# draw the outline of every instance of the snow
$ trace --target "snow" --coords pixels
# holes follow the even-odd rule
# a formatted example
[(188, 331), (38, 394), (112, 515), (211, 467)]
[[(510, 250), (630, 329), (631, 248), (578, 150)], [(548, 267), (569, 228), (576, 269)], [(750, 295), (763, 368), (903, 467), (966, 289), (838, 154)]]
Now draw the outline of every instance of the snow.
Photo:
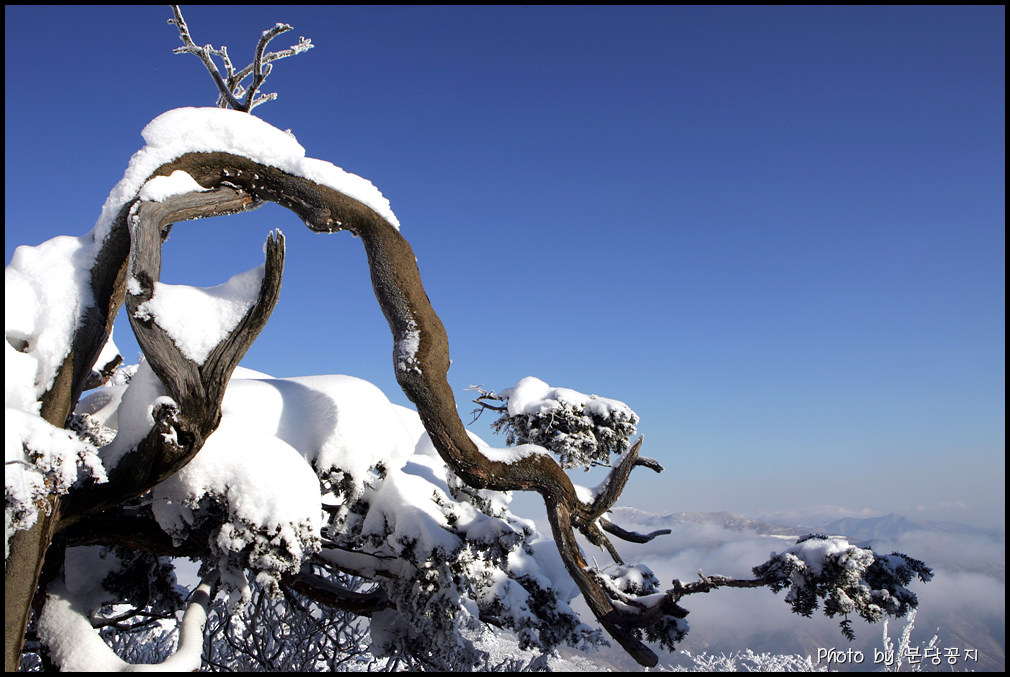
[(593, 503), (600, 492), (600, 488), (604, 483), (593, 489), (573, 482), (573, 486), (575, 490), (578, 500), (584, 504), (589, 505)]
[(275, 436), (299, 451), (321, 477), (334, 469), (346, 472), (360, 488), (367, 479), (370, 468), (380, 461), (388, 468), (399, 468), (413, 451), (416, 438), (409, 435), (392, 405), (383, 393), (371, 383), (351, 376), (333, 375), (278, 379), (232, 379), (222, 405), (224, 418), (241, 418), (246, 425), (264, 435)]
[(136, 318), (144, 320), (152, 319), (168, 334), (185, 357), (198, 364), (203, 364), (213, 349), (224, 340), (239, 323), (257, 300), (265, 271), (265, 264), (236, 275), (223, 284), (208, 288), (154, 282), (153, 297), (140, 305), (135, 313)]
[[(372, 384), (350, 376), (322, 376), (276, 380), (252, 371), (253, 379), (232, 378), (222, 404), (222, 423), (193, 461), (154, 490), (156, 519), (168, 533), (183, 534), (198, 521), (201, 501), (210, 498), (228, 506), (230, 527), (221, 530), (217, 542), (224, 567), (231, 570), (227, 583), (243, 598), (249, 593), (239, 565), (227, 563), (251, 546), (256, 567), (279, 574), (297, 570), (303, 558), (319, 547), (321, 483), (335, 473), (350, 480), (351, 497), (361, 494), (374, 477), (371, 471), (379, 462), (390, 472), (403, 465), (415, 446), (388, 399)], [(372, 501), (376, 521), (385, 513), (388, 523), (395, 523), (395, 515), (411, 513), (400, 525), (397, 539), (418, 533), (441, 531), (445, 517), (406, 508), (414, 502), (430, 504), (430, 483), (419, 489), (404, 477), (389, 477)], [(428, 547), (446, 546), (446, 541)], [(272, 535), (262, 540), (260, 533)]]
[(107, 198), (93, 233), (96, 241), (103, 241), (123, 206), (137, 196), (153, 172), (161, 166), (187, 153), (194, 152), (224, 152), (242, 156), (262, 164), (274, 167), (332, 188), (369, 206), (397, 229), (399, 224), (386, 199), (369, 181), (324, 161), (306, 157), (305, 150), (293, 136), (248, 113), (218, 108), (180, 108), (163, 113), (145, 127), (141, 134), (147, 144), (133, 156), (123, 177)]
[(521, 444), (513, 447), (499, 448), (489, 446), (487, 443), (482, 441), (476, 445), (479, 452), (488, 459), (492, 461), (507, 464), (513, 464), (529, 457), (537, 455), (551, 456), (549, 452), (541, 446), (533, 444)]
[(297, 572), (303, 559), (318, 548), (321, 498), (318, 479), (297, 450), (277, 438), (261, 435), (259, 431), (248, 429), (240, 419), (224, 419), (195, 458), (180, 471), (157, 486), (152, 494), (155, 517), (167, 533), (182, 536), (199, 523), (197, 512), (205, 498), (226, 506), (229, 518), (216, 536), (223, 581), (238, 599), (248, 598), (248, 583), (242, 572), (242, 562), (234, 563), (233, 557), (251, 547), (250, 560), (257, 569), (277, 575)]
[(555, 388), (535, 377), (526, 377), (512, 388), (503, 390), (500, 395), (508, 400), (508, 414), (513, 417), (524, 415), (548, 413), (566, 406), (585, 409), (586, 413), (604, 418), (612, 417), (616, 412), (629, 414), (624, 418), (630, 419), (633, 414), (628, 406), (620, 401), (582, 393), (569, 388)]
[(90, 291), (90, 269), (96, 248), (89, 237), (56, 237), (36, 247), (21, 246), (16, 249), (5, 271), (5, 489), (9, 507), (5, 512), (5, 560), (10, 537), (14, 530), (30, 528), (36, 521), (39, 507), (49, 493), (65, 493), (78, 478), (90, 476), (104, 482), (105, 475), (92, 446), (68, 431), (53, 426), (41, 418), (39, 399), (52, 385), (57, 372), (70, 351), (72, 338), (82, 309), (92, 302)]
[[(57, 370), (70, 350), (70, 343), (82, 309), (94, 302), (90, 292), (90, 269), (97, 249), (89, 237), (60, 236), (34, 247), (22, 246), (16, 249), (5, 271), (5, 334), (8, 345), (5, 349), (5, 403), (25, 411), (32, 410), (37, 399), (51, 386)], [(21, 378), (11, 378), (12, 372)]]
[(49, 650), (50, 656), (63, 671), (114, 672), (196, 672), (201, 666), (204, 628), (209, 600), (210, 585), (204, 582), (197, 590), (182, 619), (179, 647), (172, 656), (160, 664), (142, 665), (131, 665), (120, 659), (91, 626), (90, 618), (103, 604), (114, 602), (115, 598), (102, 585), (105, 578), (117, 569), (118, 559), (97, 547), (78, 547), (67, 557), (65, 578), (52, 582), (48, 587), (47, 599), (38, 621), (38, 634)]
[(35, 247), (21, 246), (16, 249), (5, 271), (5, 491), (9, 505), (5, 512), (5, 560), (8, 553), (9, 540), (14, 530), (30, 528), (36, 521), (39, 507), (49, 493), (65, 493), (78, 478), (90, 477), (105, 482), (105, 475), (92, 446), (67, 431), (55, 427), (41, 418), (39, 399), (52, 385), (57, 372), (69, 353), (73, 336), (82, 310), (93, 302), (90, 290), (90, 270), (97, 248), (89, 237), (64, 237), (55, 238)]
[(251, 380), (262, 379), (271, 379), (275, 377), (263, 372), (239, 365), (235, 369), (232, 374), (231, 379), (238, 379)]
[(420, 346), (420, 333), (412, 317), (409, 321), (407, 331), (400, 335), (395, 344), (395, 362), (397, 370), (406, 373), (420, 374), (421, 372), (416, 356), (416, 354)]
[(823, 570), (824, 563), (830, 559), (834, 560), (854, 549), (845, 537), (830, 537), (828, 538), (811, 538), (804, 540), (789, 548), (786, 552), (797, 557), (816, 575), (820, 575)]
[(118, 428), (118, 413), (122, 398), (127, 388), (125, 385), (114, 385), (96, 389), (80, 401), (75, 411), (80, 414), (86, 414), (90, 416), (100, 425), (112, 428)]
[[(630, 436), (635, 434), (638, 417), (624, 402), (587, 394), (566, 388), (556, 388), (535, 377), (526, 377), (512, 388), (504, 390), (499, 394), (489, 393), (491, 398), (506, 401), (505, 411), (491, 426), (497, 431), (505, 431), (507, 444), (534, 444), (550, 450), (565, 468), (583, 467), (586, 471), (595, 465), (610, 465), (612, 455), (625, 453), (630, 445)], [(588, 494), (582, 491), (583, 501)]]
[[(118, 433), (113, 442), (101, 449), (102, 462), (106, 468), (114, 468), (125, 454), (132, 450), (140, 441), (144, 439), (154, 424), (153, 413), (156, 402), (166, 395), (165, 388), (146, 361), (139, 365), (128, 387), (114, 394), (97, 396), (108, 400), (103, 404), (96, 402), (92, 404), (89, 398), (81, 411), (86, 412), (93, 409), (103, 417), (106, 425), (117, 429)], [(110, 410), (112, 406), (117, 406), (115, 413)]]
[[(94, 448), (68, 430), (54, 427), (40, 418), (10, 409), (5, 415), (5, 449), (27, 449), (36, 456), (35, 464), (39, 469), (48, 473), (50, 482), (64, 488), (69, 487), (77, 479), (78, 471), (72, 459), (79, 456), (93, 474), (104, 476), (102, 467), (97, 461)], [(5, 462), (14, 458), (5, 458)], [(71, 463), (67, 464), (67, 459), (71, 459)]]
[(169, 177), (157, 176), (147, 181), (142, 188), (138, 196), (141, 200), (161, 202), (170, 197), (193, 192), (202, 192), (209, 190), (201, 186), (187, 173), (181, 170), (176, 170)]
[(107, 481), (106, 473), (93, 446), (70, 431), (53, 426), (38, 416), (8, 406), (5, 411), (5, 495), (7, 506), (5, 510), (5, 561), (9, 554), (10, 538), (16, 530), (28, 529), (37, 522), (39, 508), (44, 505), (47, 495), (66, 493), (79, 477), (91, 477), (100, 482)]
[(432, 485), (419, 477), (404, 473), (390, 473), (371, 497), (371, 508), (362, 526), (362, 534), (381, 536), (390, 531), (386, 537), (395, 549), (407, 544), (423, 558), (430, 554), (441, 555), (441, 559), (448, 560), (450, 554), (462, 547), (462, 541), (444, 528), (448, 525), (446, 517), (431, 500)]
[(87, 591), (77, 596), (67, 591), (65, 582), (57, 580), (49, 585), (46, 603), (38, 620), (38, 635), (48, 648), (53, 660), (58, 661), (62, 671), (81, 671), (114, 672), (125, 671), (126, 665), (106, 644), (92, 628), (89, 619), (91, 613), (101, 602), (95, 603)]
[(120, 356), (120, 352), (113, 339), (114, 332), (110, 331), (110, 335), (96, 361), (95, 366), (102, 368)]

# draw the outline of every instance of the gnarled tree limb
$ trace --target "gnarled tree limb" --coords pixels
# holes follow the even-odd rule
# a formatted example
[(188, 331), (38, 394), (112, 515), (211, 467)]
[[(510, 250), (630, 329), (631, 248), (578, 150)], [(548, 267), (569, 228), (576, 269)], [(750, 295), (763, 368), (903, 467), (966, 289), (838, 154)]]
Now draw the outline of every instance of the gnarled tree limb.
[(642, 544), (647, 543), (659, 536), (671, 534), (671, 529), (666, 529), (656, 530), (647, 534), (641, 534), (624, 529), (604, 518), (600, 518), (598, 522), (600, 526), (604, 531), (624, 540), (630, 542)]
[(145, 439), (109, 471), (109, 481), (104, 484), (92, 484), (72, 493), (64, 500), (61, 512), (61, 529), (94, 512), (111, 507), (145, 492), (183, 467), (201, 448), (220, 420), (223, 396), (232, 372), (260, 332), (277, 301), (283, 269), (284, 241), (281, 235), (268, 237), (265, 272), (257, 300), (240, 321), (214, 349), (201, 365), (184, 356), (171, 338), (155, 321), (138, 317), (138, 308), (154, 295), (154, 284), (160, 276), (161, 264), (162, 230), (178, 221), (237, 211), (253, 204), (248, 195), (226, 186), (212, 191), (189, 193), (169, 198), (162, 202), (134, 202), (128, 210), (133, 235), (127, 274), (139, 287), (126, 295), (127, 310), (139, 343), (152, 369), (162, 382), (173, 402), (157, 405), (153, 413), (155, 424)]
[[(487, 458), (470, 439), (457, 413), (454, 397), (447, 380), (449, 357), (447, 335), (425, 292), (412, 249), (396, 228), (365, 204), (332, 188), (231, 153), (191, 153), (167, 163), (151, 174), (167, 176), (178, 169), (186, 172), (211, 193), (193, 193), (188, 198), (206, 205), (224, 195), (232, 198), (199, 213), (204, 216), (233, 212), (267, 199), (293, 210), (309, 228), (320, 233), (348, 229), (361, 239), (367, 256), (374, 293), (390, 327), (393, 340), (393, 360), (397, 381), (414, 405), (437, 451), (457, 476), (475, 488), (537, 491), (545, 501), (553, 535), (566, 567), (604, 628), (642, 665), (655, 665), (658, 657), (636, 637), (636, 628), (663, 614), (680, 613), (677, 606), (664, 605), (629, 614), (625, 598), (618, 612), (611, 591), (586, 564), (575, 536), (577, 530), (617, 554), (596, 523), (615, 502), (635, 465), (657, 466), (638, 457), (639, 441), (613, 470), (604, 490), (591, 505), (580, 502), (570, 478), (550, 454), (530, 454), (513, 463)], [(128, 486), (146, 488), (184, 466), (216, 426), (220, 416), (220, 402), (228, 376), (265, 321), (276, 299), (282, 244), (268, 244), (267, 271), (257, 304), (201, 366), (187, 360), (158, 326), (135, 319), (136, 307), (149, 298), (160, 271), (160, 232), (189, 208), (174, 198), (158, 207), (150, 203), (125, 207), (111, 237), (120, 238), (131, 214), (136, 217), (134, 252), (128, 274), (140, 283), (141, 293), (126, 297), (132, 323), (151, 365), (175, 403), (159, 409), (157, 425), (139, 447), (122, 459), (106, 487), (92, 485), (69, 498), (61, 527), (136, 494)], [(108, 308), (119, 307), (125, 273), (117, 273), (115, 285), (108, 285)], [(120, 272), (123, 264), (109, 261)]]
[[(24, 633), (28, 623), (32, 601), (38, 589), (44, 561), (55, 533), (89, 514), (150, 488), (149, 480), (132, 487), (126, 470), (132, 466), (126, 463), (107, 485), (84, 485), (65, 496), (49, 495), (37, 523), (28, 530), (15, 532), (10, 539), (10, 551), (5, 568), (5, 623), (7, 628), (21, 628), (5, 632), (5, 668), (9, 671), (18, 669)], [(88, 382), (94, 364), (110, 336), (115, 317), (123, 303), (131, 243), (129, 220), (135, 200), (121, 210), (99, 250), (90, 274), (92, 304), (82, 310), (68, 355), (58, 369), (51, 387), (40, 399), (42, 418), (59, 428), (63, 426)], [(175, 205), (175, 214), (162, 214), (169, 222), (237, 212), (258, 206), (248, 195), (233, 190), (203, 193), (183, 204), (183, 197), (172, 198), (169, 205)], [(155, 478), (153, 458), (157, 453), (152, 451), (143, 472)], [(161, 443), (153, 440), (154, 447)]]
[[(532, 454), (515, 463), (500, 462), (483, 455), (469, 437), (457, 413), (454, 396), (447, 380), (449, 357), (447, 335), (424, 290), (414, 253), (399, 231), (368, 206), (327, 186), (229, 153), (190, 153), (160, 168), (157, 173), (167, 175), (181, 168), (207, 189), (224, 184), (235, 186), (257, 199), (273, 201), (294, 211), (315, 232), (331, 232), (345, 228), (359, 237), (365, 247), (374, 293), (392, 331), (394, 371), (401, 387), (413, 403), (439, 455), (462, 480), (474, 487), (501, 490), (530, 490), (540, 493), (547, 506), (553, 533), (568, 570), (605, 628), (643, 665), (656, 665), (656, 655), (635, 636), (632, 627), (619, 621), (606, 589), (588, 567), (574, 538), (577, 529), (593, 538), (607, 540), (594, 522), (613, 505), (637, 460), (638, 445), (624, 457), (601, 496), (591, 505), (582, 503), (564, 469), (548, 454)], [(404, 360), (403, 344), (417, 345), (417, 349)]]
[(297, 574), (285, 576), (282, 581), (283, 585), (325, 606), (339, 610), (351, 612), (359, 615), (370, 616), (374, 613), (390, 607), (391, 603), (382, 589), (378, 588), (371, 592), (361, 593), (349, 590), (333, 582), (312, 573), (310, 566), (306, 566)]

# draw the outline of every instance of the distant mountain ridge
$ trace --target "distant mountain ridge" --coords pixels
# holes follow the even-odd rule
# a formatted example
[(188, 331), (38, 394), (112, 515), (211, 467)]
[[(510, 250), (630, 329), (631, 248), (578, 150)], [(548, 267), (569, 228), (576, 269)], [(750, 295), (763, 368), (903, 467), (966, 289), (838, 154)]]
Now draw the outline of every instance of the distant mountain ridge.
[(678, 512), (657, 514), (630, 507), (616, 507), (611, 511), (617, 524), (633, 525), (637, 528), (653, 530), (688, 524), (711, 525), (735, 531), (747, 531), (764, 536), (801, 536), (812, 533), (846, 536), (851, 541), (863, 542), (884, 539), (894, 539), (908, 533), (920, 531), (977, 536), (999, 541), (1005, 540), (1005, 530), (979, 528), (960, 523), (917, 519), (893, 513), (881, 517), (836, 519), (816, 526), (795, 526), (755, 519), (730, 511), (704, 512)]
[(843, 518), (826, 523), (820, 528), (829, 533), (843, 535), (854, 541), (871, 541), (881, 539), (893, 539), (913, 531), (928, 531), (978, 536), (1000, 540), (1004, 539), (1005, 532), (1001, 530), (986, 530), (958, 523), (915, 519), (892, 513), (882, 517), (870, 518)]
[(749, 531), (760, 535), (773, 536), (801, 536), (812, 532), (810, 528), (788, 526), (754, 519), (730, 511), (708, 512), (677, 512), (660, 515), (629, 507), (615, 507), (612, 511), (615, 522), (623, 526), (632, 525), (637, 529), (652, 530), (687, 524), (712, 525), (735, 531)]

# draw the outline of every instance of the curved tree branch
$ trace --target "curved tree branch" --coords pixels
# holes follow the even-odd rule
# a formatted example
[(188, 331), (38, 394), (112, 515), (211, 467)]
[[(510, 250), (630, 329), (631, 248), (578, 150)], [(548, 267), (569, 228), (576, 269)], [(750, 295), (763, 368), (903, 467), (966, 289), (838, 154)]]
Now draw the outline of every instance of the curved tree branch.
[(283, 269), (284, 239), (280, 234), (268, 237), (265, 272), (257, 300), (201, 365), (186, 357), (165, 331), (157, 323), (138, 312), (140, 306), (154, 295), (154, 283), (160, 278), (162, 230), (176, 221), (234, 212), (254, 204), (246, 193), (223, 186), (213, 191), (188, 193), (157, 202), (135, 202), (127, 207), (132, 234), (127, 274), (136, 285), (125, 298), (134, 331), (152, 369), (162, 382), (172, 401), (156, 404), (153, 414), (155, 424), (144, 440), (109, 471), (109, 481), (104, 484), (90, 484), (68, 495), (62, 503), (60, 529), (68, 526), (88, 515), (111, 507), (145, 492), (183, 467), (201, 448), (220, 420), (224, 391), (232, 372), (260, 332), (277, 301)]
[(642, 544), (650, 542), (655, 538), (662, 535), (667, 535), (671, 533), (671, 529), (663, 529), (654, 531), (647, 534), (640, 534), (636, 532), (628, 531), (604, 518), (600, 518), (598, 522), (601, 528), (606, 532), (628, 542)]
[(382, 589), (378, 588), (372, 592), (362, 593), (351, 591), (331, 581), (311, 573), (311, 566), (306, 566), (297, 574), (285, 576), (282, 582), (286, 587), (330, 608), (367, 616), (390, 607), (391, 603)]
[[(544, 498), (553, 535), (567, 569), (603, 626), (641, 665), (656, 665), (657, 656), (637, 637), (636, 628), (665, 614), (677, 618), (683, 612), (674, 603), (634, 611), (635, 604), (613, 591), (585, 562), (574, 534), (579, 531), (620, 558), (596, 522), (615, 503), (635, 465), (658, 468), (658, 464), (638, 457), (641, 439), (626, 453), (592, 504), (581, 503), (565, 470), (547, 453), (530, 453), (517, 462), (503, 462), (485, 456), (470, 439), (457, 413), (453, 393), (447, 381), (449, 358), (447, 335), (424, 290), (413, 251), (398, 230), (369, 206), (332, 188), (234, 154), (192, 152), (160, 167), (150, 178), (184, 170), (209, 192), (177, 197), (162, 203), (130, 203), (122, 211), (111, 236), (122, 239), (122, 231), (132, 219), (135, 242), (128, 272), (117, 274), (115, 285), (107, 285), (110, 308), (119, 305), (126, 275), (139, 283), (140, 291), (126, 297), (132, 324), (151, 365), (173, 400), (157, 409), (157, 423), (147, 438), (112, 471), (108, 485), (89, 485), (69, 496), (60, 527), (137, 494), (186, 465), (219, 422), (221, 398), (229, 375), (267, 318), (279, 288), (283, 240), (268, 242), (267, 270), (257, 303), (201, 366), (187, 359), (157, 325), (135, 317), (138, 307), (152, 296), (160, 271), (160, 243), (162, 230), (174, 221), (237, 211), (270, 200), (293, 211), (315, 232), (351, 231), (363, 241), (374, 292), (392, 332), (395, 377), (414, 405), (437, 451), (457, 476), (475, 488), (536, 491)], [(124, 267), (111, 260), (117, 272)]]
[(518, 462), (508, 463), (491, 459), (481, 453), (467, 434), (456, 410), (454, 396), (447, 380), (449, 357), (447, 335), (425, 292), (412, 248), (397, 230), (370, 207), (331, 188), (231, 153), (190, 153), (160, 168), (156, 173), (165, 176), (180, 168), (207, 189), (230, 184), (259, 200), (270, 200), (295, 211), (309, 228), (320, 233), (348, 229), (362, 240), (368, 260), (373, 290), (392, 332), (394, 371), (399, 384), (416, 407), (423, 424), (441, 457), (463, 481), (478, 488), (537, 491), (545, 500), (554, 536), (567, 568), (596, 615), (616, 640), (643, 665), (655, 665), (657, 658), (616, 615), (607, 589), (585, 563), (574, 535), (578, 529), (597, 542), (609, 542), (594, 522), (612, 506), (638, 461), (639, 442), (615, 468), (605, 490), (591, 506), (581, 502), (565, 470), (548, 454), (530, 454)]
[(672, 589), (667, 593), (675, 602), (688, 594), (705, 593), (720, 587), (743, 588), (765, 587), (773, 584), (773, 579), (766, 577), (760, 577), (753, 579), (735, 579), (730, 577), (719, 575), (706, 576), (699, 570), (699, 580), (692, 583), (684, 584), (678, 580), (674, 580)]
[[(178, 5), (172, 5), (174, 17), (168, 21), (178, 28), (183, 46), (175, 49), (174, 53), (188, 53), (196, 55), (201, 60), (213, 79), (219, 91), (218, 107), (229, 108), (247, 113), (257, 106), (277, 97), (274, 93), (256, 96), (258, 91), (272, 70), (271, 62), (283, 58), (301, 53), (313, 47), (311, 40), (301, 37), (298, 43), (285, 50), (265, 53), (266, 47), (273, 38), (293, 29), (290, 25), (279, 23), (262, 33), (255, 49), (254, 61), (240, 71), (236, 71), (224, 46), (216, 50), (210, 44), (200, 47), (195, 44)], [(227, 80), (220, 72), (213, 59), (214, 56), (220, 57), (224, 63)], [(250, 74), (254, 77), (247, 90), (241, 84)], [(237, 99), (244, 94), (244, 100)]]

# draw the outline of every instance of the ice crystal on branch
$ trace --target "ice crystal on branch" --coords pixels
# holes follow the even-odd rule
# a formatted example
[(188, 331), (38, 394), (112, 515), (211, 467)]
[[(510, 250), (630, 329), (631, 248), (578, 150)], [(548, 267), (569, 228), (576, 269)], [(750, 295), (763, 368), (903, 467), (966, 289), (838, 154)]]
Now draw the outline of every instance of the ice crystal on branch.
[[(273, 61), (304, 52), (314, 47), (309, 39), (300, 36), (298, 43), (285, 50), (265, 53), (266, 46), (275, 37), (293, 29), (290, 25), (278, 23), (272, 28), (263, 32), (257, 44), (253, 63), (237, 71), (231, 61), (225, 46), (215, 49), (209, 44), (199, 48), (194, 42), (178, 5), (172, 5), (174, 16), (168, 23), (177, 26), (184, 46), (174, 49), (175, 54), (191, 53), (199, 57), (214, 80), (219, 90), (218, 107), (229, 108), (248, 113), (258, 105), (277, 98), (276, 92), (257, 96), (258, 91), (271, 71)], [(223, 77), (213, 57), (220, 57), (225, 69)], [(241, 84), (251, 75), (253, 80), (248, 86)]]

